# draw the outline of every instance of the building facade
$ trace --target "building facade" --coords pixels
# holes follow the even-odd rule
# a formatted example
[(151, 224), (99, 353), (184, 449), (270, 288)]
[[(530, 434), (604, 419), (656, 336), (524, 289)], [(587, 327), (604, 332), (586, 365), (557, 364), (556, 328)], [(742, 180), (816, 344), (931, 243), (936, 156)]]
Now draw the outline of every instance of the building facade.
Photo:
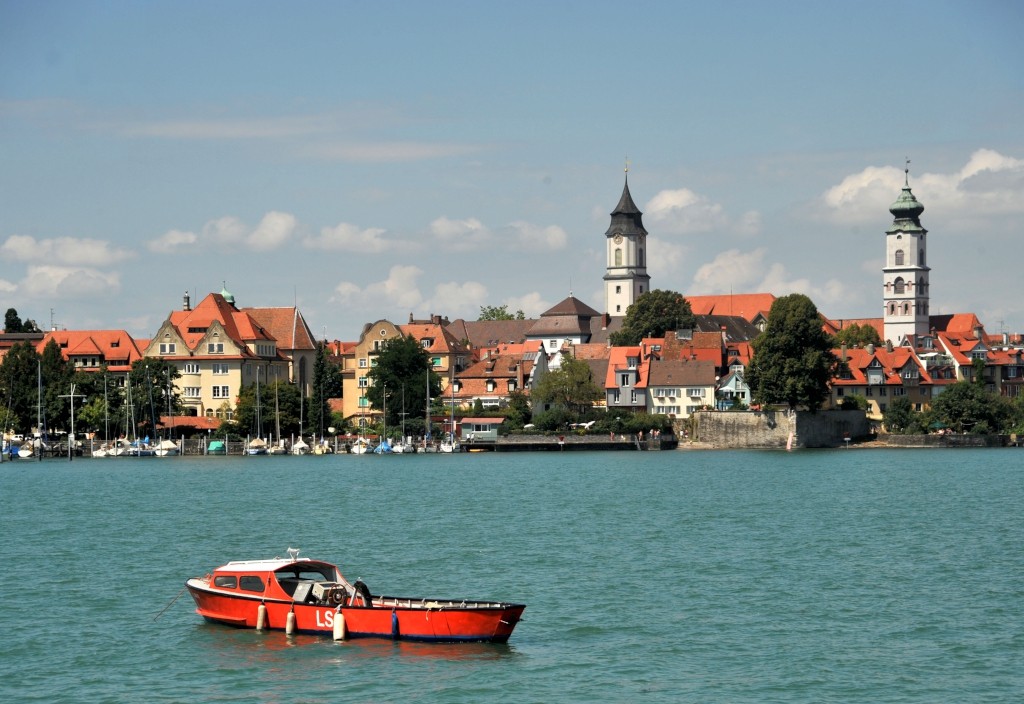
[(646, 238), (648, 234), (642, 223), (642, 213), (634, 203), (629, 190), (627, 177), (620, 200), (611, 214), (611, 221), (606, 233), (606, 272), (604, 276), (605, 288), (605, 309), (610, 316), (625, 316), (629, 306), (633, 304), (639, 296), (650, 290), (650, 279), (646, 267)]

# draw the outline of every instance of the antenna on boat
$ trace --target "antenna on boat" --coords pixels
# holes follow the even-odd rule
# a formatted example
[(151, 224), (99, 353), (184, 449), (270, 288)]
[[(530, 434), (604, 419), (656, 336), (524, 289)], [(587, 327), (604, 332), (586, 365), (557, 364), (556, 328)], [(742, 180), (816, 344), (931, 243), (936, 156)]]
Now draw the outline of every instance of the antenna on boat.
[(301, 549), (288, 547), (287, 551), (291, 560), (297, 561), (300, 550)]

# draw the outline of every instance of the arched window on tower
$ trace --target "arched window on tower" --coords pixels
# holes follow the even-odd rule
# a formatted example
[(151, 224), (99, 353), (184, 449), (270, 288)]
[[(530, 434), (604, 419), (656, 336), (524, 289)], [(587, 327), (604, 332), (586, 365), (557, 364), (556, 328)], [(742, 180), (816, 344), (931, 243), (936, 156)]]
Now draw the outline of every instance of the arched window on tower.
[(908, 303), (904, 303), (902, 313), (903, 311), (903, 315), (908, 315), (910, 311), (910, 307)]
[(922, 276), (918, 281), (917, 287), (920, 294), (925, 294), (927, 290), (927, 286)]
[(622, 266), (622, 251), (620, 248), (616, 248), (614, 254), (614, 262), (615, 266)]
[(642, 248), (638, 250), (638, 267), (645, 267), (644, 258), (644, 251)]
[(890, 315), (894, 315), (896, 310), (896, 306), (895, 303), (890, 303), (889, 306), (889, 313)]
[(894, 281), (894, 294), (905, 294), (905, 283), (901, 276)]
[(900, 266), (904, 265), (904, 254), (903, 250), (897, 250), (895, 253), (895, 265)]

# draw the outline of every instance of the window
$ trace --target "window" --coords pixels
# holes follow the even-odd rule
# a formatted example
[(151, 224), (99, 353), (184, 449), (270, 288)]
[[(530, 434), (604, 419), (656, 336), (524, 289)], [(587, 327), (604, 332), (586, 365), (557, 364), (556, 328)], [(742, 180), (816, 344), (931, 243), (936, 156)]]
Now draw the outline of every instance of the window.
[(358, 388), (366, 388), (369, 386), (368, 382), (368, 378), (364, 376), (358, 378)]
[(208, 343), (208, 354), (222, 354), (224, 350), (224, 346), (223, 343)]
[(895, 262), (894, 262), (896, 266), (902, 266), (904, 263), (904, 254), (903, 250), (897, 250), (895, 253)]
[(641, 247), (638, 252), (638, 265), (639, 267), (643, 267), (645, 266), (644, 261), (644, 251)]
[(687, 396), (693, 398), (704, 398), (706, 389), (702, 388), (689, 388), (685, 391)]
[(205, 411), (205, 416), (208, 418), (212, 418), (214, 414), (213, 413), (213, 409), (208, 407)]
[(631, 394), (630, 401), (632, 405), (636, 404), (638, 399), (637, 396), (637, 392), (634, 388), (632, 391), (631, 389)]
[(622, 251), (620, 248), (616, 248), (614, 254), (614, 265), (618, 267), (622, 265)]
[(228, 363), (214, 363), (212, 366), (213, 374), (218, 375), (224, 375), (228, 374)]
[(511, 392), (515, 391), (517, 387), (517, 383), (516, 380), (509, 380), (508, 383), (508, 391)]
[(680, 411), (680, 406), (665, 406), (661, 408), (661, 413), (674, 416), (674, 415), (678, 415)]
[(201, 390), (200, 387), (183, 387), (183, 396), (187, 398), (199, 398), (201, 394)]
[(425, 349), (429, 349), (432, 345), (433, 344), (433, 340), (429, 338), (424, 338), (421, 342), (421, 346)]
[(906, 389), (902, 387), (895, 387), (893, 390), (893, 396), (905, 396), (906, 394)]
[(367, 368), (368, 364), (366, 358), (360, 358), (359, 361), (359, 368)]
[(364, 396), (360, 396), (358, 400), (358, 406), (362, 408), (365, 408), (369, 406), (368, 398)]
[(837, 388), (837, 397), (843, 397), (844, 395), (844, 390), (842, 387), (838, 387), (840, 388)]
[(894, 282), (894, 290), (895, 294), (905, 294), (905, 282), (903, 278), (899, 276)]
[(620, 403), (620, 393), (618, 389), (616, 389), (611, 393), (612, 399), (612, 403), (616, 404)]
[(253, 576), (247, 575), (241, 577), (240, 584), (241, 589), (248, 591), (259, 592), (263, 592), (265, 588), (265, 584), (259, 576)]
[(617, 294), (621, 294), (621, 286), (619, 285), (618, 284), (615, 288), (615, 293)]
[(183, 374), (196, 374), (200, 373), (200, 368), (198, 363), (187, 363), (184, 365)]
[(630, 385), (630, 381), (631, 375), (627, 373), (620, 374), (620, 386), (626, 386)]
[(487, 380), (486, 385), (486, 391), (489, 392), (493, 392), (495, 389), (495, 381), (493, 380)]
[(218, 587), (231, 588), (233, 589), (237, 587), (237, 576), (216, 576), (213, 584)]
[(432, 357), (431, 362), (432, 366), (436, 368), (441, 366), (441, 358), (439, 357)]
[(176, 354), (176, 343), (160, 343), (160, 354)]
[(219, 386), (212, 386), (213, 398), (229, 398), (229, 386), (225, 385)]

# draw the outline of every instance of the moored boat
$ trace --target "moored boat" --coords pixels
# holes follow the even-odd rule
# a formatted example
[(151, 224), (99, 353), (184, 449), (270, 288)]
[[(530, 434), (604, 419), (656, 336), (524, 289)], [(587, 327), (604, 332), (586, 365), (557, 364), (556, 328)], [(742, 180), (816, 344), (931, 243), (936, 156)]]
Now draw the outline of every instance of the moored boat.
[(298, 556), (298, 550), (290, 549), (288, 558), (230, 562), (215, 569), (212, 574), (187, 580), (186, 586), (197, 606), (196, 612), (208, 621), (243, 628), (282, 630), (286, 632), (331, 635), (336, 639), (352, 637), (371, 637), (430, 642), (507, 642), (525, 608), (525, 604), (461, 599), (416, 598), (373, 595), (361, 579), (349, 584), (335, 564)]

